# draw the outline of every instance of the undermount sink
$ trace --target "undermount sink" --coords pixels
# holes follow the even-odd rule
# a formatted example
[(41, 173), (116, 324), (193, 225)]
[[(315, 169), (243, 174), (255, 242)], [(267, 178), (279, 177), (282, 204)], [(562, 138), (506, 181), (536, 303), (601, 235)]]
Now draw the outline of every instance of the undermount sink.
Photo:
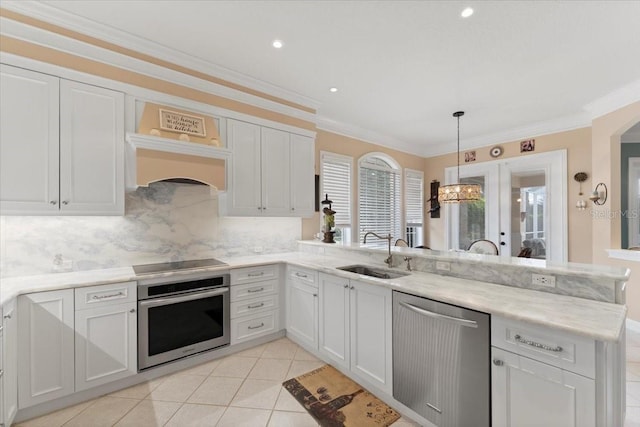
[(337, 267), (337, 269), (376, 278), (385, 279), (392, 279), (409, 275), (411, 273), (407, 273), (378, 268), (372, 267), (364, 265), (351, 265), (347, 266)]

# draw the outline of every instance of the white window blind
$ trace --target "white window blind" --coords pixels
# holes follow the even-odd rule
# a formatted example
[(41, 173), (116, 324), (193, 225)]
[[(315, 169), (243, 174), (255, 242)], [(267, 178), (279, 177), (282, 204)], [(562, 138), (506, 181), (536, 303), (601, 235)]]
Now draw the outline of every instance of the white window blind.
[[(359, 174), (359, 241), (362, 242), (366, 232), (373, 232), (383, 236), (389, 234), (393, 236), (394, 240), (402, 237), (401, 230), (400, 183), (401, 178), (398, 170), (381, 158), (373, 156), (367, 156), (360, 161)], [(385, 241), (372, 238), (367, 243), (386, 245)]]
[(321, 198), (323, 201), (326, 193), (331, 201), (332, 200), (332, 208), (336, 213), (334, 218), (336, 227), (350, 227), (352, 222), (351, 209), (352, 157), (323, 152), (321, 155), (321, 185), (322, 191)]
[(412, 248), (423, 244), (423, 227), (424, 197), (424, 172), (405, 168), (405, 214), (406, 230), (405, 239)]

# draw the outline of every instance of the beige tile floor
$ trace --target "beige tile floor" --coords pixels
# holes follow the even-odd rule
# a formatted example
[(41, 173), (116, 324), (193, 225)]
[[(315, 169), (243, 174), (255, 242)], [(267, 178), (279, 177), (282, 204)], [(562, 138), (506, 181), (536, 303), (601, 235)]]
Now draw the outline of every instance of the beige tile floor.
[[(108, 427), (112, 426), (151, 427), (161, 426), (174, 427), (202, 426), (211, 427), (259, 427), (263, 426), (292, 427), (318, 426), (316, 422), (304, 409), (280, 384), (285, 380), (323, 366), (322, 362), (285, 337), (244, 351), (139, 385), (135, 386), (37, 418), (21, 423), (14, 427)], [(417, 425), (402, 417), (393, 427), (408, 427)]]
[[(162, 426), (173, 427), (206, 426), (258, 427), (262, 426), (293, 427), (317, 426), (317, 424), (281, 385), (283, 381), (322, 366), (322, 362), (286, 338), (249, 349), (245, 351), (86, 402), (19, 424), (15, 427), (91, 427), (112, 426), (153, 427)], [(624, 427), (640, 427), (640, 332), (627, 331), (627, 414)], [(408, 427), (417, 425), (403, 417), (393, 427)]]

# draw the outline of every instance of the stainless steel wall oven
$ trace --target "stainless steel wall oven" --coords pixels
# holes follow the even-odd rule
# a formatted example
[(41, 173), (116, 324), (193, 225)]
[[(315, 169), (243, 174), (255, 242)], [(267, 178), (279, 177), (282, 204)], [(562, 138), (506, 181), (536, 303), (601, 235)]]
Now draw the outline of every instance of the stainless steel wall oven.
[(180, 277), (144, 279), (138, 281), (138, 369), (143, 370), (163, 363), (230, 344), (230, 294), (229, 290), (230, 276), (226, 270), (207, 274), (201, 273)]

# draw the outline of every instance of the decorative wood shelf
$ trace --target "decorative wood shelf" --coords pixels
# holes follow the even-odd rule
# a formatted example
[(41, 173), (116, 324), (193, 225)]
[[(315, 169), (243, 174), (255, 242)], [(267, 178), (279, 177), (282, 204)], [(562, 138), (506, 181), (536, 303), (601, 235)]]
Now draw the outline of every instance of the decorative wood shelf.
[(148, 135), (131, 133), (127, 133), (126, 138), (127, 142), (135, 149), (139, 148), (173, 153), (218, 159), (229, 160), (231, 157), (231, 149), (216, 147), (197, 143), (181, 141), (160, 137)]

